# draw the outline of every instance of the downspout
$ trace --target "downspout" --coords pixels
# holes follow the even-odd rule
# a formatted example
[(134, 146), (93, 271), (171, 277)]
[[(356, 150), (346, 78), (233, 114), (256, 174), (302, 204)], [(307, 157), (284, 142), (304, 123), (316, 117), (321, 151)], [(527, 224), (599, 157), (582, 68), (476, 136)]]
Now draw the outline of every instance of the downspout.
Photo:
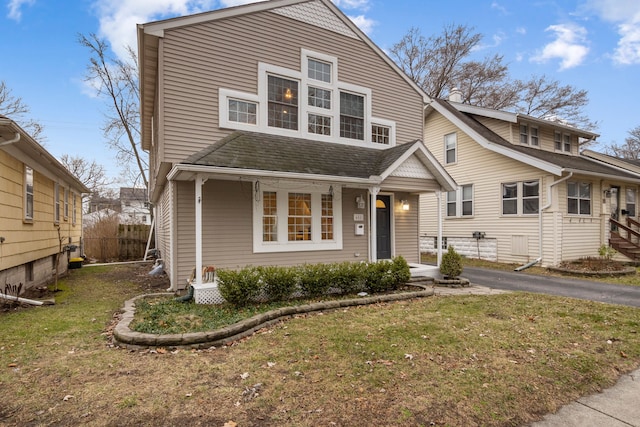
[(16, 133), (14, 138), (10, 140), (6, 141), (0, 143), (0, 147), (1, 146), (12, 144), (17, 142), (21, 139), (21, 135), (18, 133)]
[(442, 259), (442, 237), (443, 229), (442, 206), (442, 191), (436, 191), (437, 205), (437, 237), (436, 241), (437, 247), (436, 254), (437, 252), (437, 267), (440, 267)]
[(543, 222), (542, 218), (543, 211), (551, 207), (552, 203), (552, 187), (553, 187), (569, 179), (573, 176), (573, 172), (569, 172), (567, 176), (563, 177), (560, 179), (549, 184), (547, 188), (548, 200), (547, 204), (540, 208), (539, 213), (539, 257), (535, 260), (526, 264), (515, 269), (515, 271), (521, 271), (534, 265), (542, 260), (543, 254)]

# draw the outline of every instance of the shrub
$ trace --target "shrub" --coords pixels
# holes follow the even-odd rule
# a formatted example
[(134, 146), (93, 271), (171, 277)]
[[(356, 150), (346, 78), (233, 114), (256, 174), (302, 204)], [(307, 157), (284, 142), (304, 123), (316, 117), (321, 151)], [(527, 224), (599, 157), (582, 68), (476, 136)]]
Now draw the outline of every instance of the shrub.
[(330, 265), (319, 263), (321, 264), (306, 264), (300, 268), (299, 275), (299, 282), (300, 288), (304, 295), (310, 297), (317, 297), (326, 294), (333, 283), (334, 272), (332, 270)]
[(445, 276), (445, 277), (454, 278), (458, 277), (463, 271), (462, 263), (462, 259), (461, 255), (456, 252), (453, 246), (449, 246), (447, 253), (443, 255), (441, 264), (440, 269), (441, 274)]
[(396, 277), (394, 275), (393, 264), (391, 261), (384, 260), (368, 264), (366, 272), (366, 290), (371, 293), (382, 292), (394, 289), (397, 285)]
[(408, 264), (402, 256), (398, 256), (393, 259), (393, 263), (392, 267), (393, 271), (397, 284), (396, 286), (402, 285), (410, 280), (411, 276), (410, 268)]
[(336, 274), (335, 274), (333, 286), (340, 289), (342, 293), (350, 294), (359, 292), (365, 290), (365, 283), (364, 272), (368, 264), (361, 262), (346, 262), (346, 261), (336, 265)]
[(252, 267), (246, 267), (236, 271), (232, 270), (218, 270), (219, 289), (222, 296), (230, 303), (236, 306), (245, 306), (253, 301), (259, 294), (261, 290), (261, 277), (259, 269)]
[(259, 274), (261, 275), (263, 290), (268, 300), (273, 301), (282, 301), (290, 298), (292, 294), (296, 289), (298, 282), (298, 269), (293, 267), (288, 267), (268, 266), (268, 267), (259, 267)]

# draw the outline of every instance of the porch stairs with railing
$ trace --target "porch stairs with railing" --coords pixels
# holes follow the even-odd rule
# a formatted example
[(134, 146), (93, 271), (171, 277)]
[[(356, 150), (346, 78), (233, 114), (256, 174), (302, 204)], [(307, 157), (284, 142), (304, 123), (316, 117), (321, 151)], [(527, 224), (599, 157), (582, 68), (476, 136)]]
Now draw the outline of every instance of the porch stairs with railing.
[(609, 244), (612, 248), (634, 261), (640, 262), (640, 222), (630, 218), (626, 218), (626, 224), (610, 218), (610, 235)]

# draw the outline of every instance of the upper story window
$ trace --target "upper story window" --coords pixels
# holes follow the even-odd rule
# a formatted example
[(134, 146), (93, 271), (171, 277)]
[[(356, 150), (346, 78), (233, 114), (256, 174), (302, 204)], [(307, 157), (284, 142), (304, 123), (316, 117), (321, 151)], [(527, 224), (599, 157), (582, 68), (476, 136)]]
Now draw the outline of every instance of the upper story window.
[(75, 225), (76, 225), (77, 215), (77, 197), (75, 193), (72, 196), (72, 224)]
[(452, 133), (444, 136), (445, 152), (445, 163), (448, 164), (455, 163), (457, 160), (457, 138), (456, 133)]
[(557, 131), (554, 131), (554, 148), (558, 151), (571, 152), (571, 135)]
[(332, 71), (331, 73), (332, 64), (312, 58), (308, 58), (308, 76), (310, 79), (317, 80), (328, 83), (331, 83), (332, 79)]
[(69, 190), (70, 189), (66, 188), (64, 190), (64, 216), (65, 220), (68, 219), (69, 213)]
[(520, 143), (533, 146), (539, 146), (539, 141), (538, 128), (530, 126), (526, 124), (520, 124)]
[(457, 190), (447, 192), (447, 217), (462, 217), (473, 216), (473, 184), (460, 186)]
[(34, 172), (32, 168), (28, 166), (25, 166), (24, 185), (24, 219), (29, 220), (34, 220)]
[(591, 184), (584, 182), (575, 182), (569, 181), (567, 184), (568, 214), (591, 215)]
[(351, 139), (364, 140), (364, 96), (345, 92), (340, 92), (340, 136)]
[(269, 74), (268, 79), (268, 125), (273, 127), (296, 130), (298, 129), (298, 82)]
[(219, 115), (220, 127), (289, 136), (297, 136), (332, 142), (338, 142), (353, 145), (365, 145), (372, 148), (381, 148), (395, 145), (396, 125), (394, 121), (371, 117), (372, 89), (338, 81), (338, 58), (323, 54), (301, 49), (301, 70), (294, 70), (264, 63), (258, 63), (258, 74), (257, 95), (224, 88), (219, 89)]

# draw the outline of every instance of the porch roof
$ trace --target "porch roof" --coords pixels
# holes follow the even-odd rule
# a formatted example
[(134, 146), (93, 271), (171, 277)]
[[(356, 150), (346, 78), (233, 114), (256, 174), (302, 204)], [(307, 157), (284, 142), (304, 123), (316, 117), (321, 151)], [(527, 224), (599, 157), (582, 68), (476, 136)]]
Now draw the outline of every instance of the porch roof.
[(174, 168), (186, 165), (203, 168), (200, 172), (214, 171), (218, 173), (231, 172), (261, 172), (290, 177), (303, 176), (361, 183), (371, 185), (380, 184), (385, 176), (409, 156), (415, 154), (443, 188), (448, 189), (456, 184), (430, 154), (422, 142), (418, 140), (386, 149), (378, 149), (259, 133), (249, 132), (234, 132), (216, 143), (190, 156)]

